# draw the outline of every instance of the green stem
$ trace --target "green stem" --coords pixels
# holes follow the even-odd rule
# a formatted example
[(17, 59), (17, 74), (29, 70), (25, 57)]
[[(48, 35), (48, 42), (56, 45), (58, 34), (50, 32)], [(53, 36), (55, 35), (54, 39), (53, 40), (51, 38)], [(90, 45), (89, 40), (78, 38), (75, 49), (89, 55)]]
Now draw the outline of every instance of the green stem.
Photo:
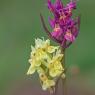
[[(66, 73), (66, 65), (65, 61), (66, 57), (65, 59), (66, 56), (65, 51), (66, 49), (62, 47), (61, 48), (61, 53), (64, 54), (63, 61), (62, 59), (62, 64), (65, 69), (65, 75)], [(62, 83), (63, 95), (67, 95), (66, 86), (66, 77), (63, 81), (63, 79), (61, 79)]]

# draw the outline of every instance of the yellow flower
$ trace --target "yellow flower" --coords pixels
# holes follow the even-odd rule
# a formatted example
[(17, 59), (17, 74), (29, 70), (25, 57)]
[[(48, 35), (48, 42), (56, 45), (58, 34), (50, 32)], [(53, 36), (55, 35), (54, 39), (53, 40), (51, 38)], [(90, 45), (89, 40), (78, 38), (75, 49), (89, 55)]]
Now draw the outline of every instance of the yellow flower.
[(57, 53), (57, 54), (53, 56), (53, 58), (50, 62), (48, 66), (49, 70), (49, 73), (51, 77), (56, 77), (60, 75), (63, 71), (64, 69), (61, 63), (62, 57), (63, 59), (63, 54)]
[(27, 73), (27, 74), (31, 74), (35, 73), (36, 69), (39, 68), (40, 64), (41, 66), (41, 61), (44, 56), (47, 56), (39, 49), (37, 49), (36, 52), (32, 53), (31, 54), (31, 58), (29, 60), (30, 65), (31, 64)]
[(51, 46), (50, 44), (50, 40), (48, 39), (45, 41), (44, 39), (42, 40), (38, 38), (35, 40), (35, 44), (36, 48), (42, 48), (42, 50), (46, 52), (51, 53), (56, 52), (54, 51), (60, 47), (57, 46)]
[(55, 82), (56, 81), (52, 80), (47, 79), (47, 80), (43, 82), (42, 87), (43, 90), (51, 89), (50, 88), (55, 86)]
[(43, 48), (46, 52), (51, 53), (55, 52), (55, 50), (56, 50), (60, 47), (56, 46), (51, 46), (50, 44), (50, 40), (46, 40), (44, 44)]
[(55, 84), (54, 80), (52, 80), (48, 79), (48, 78), (45, 73), (45, 72), (41, 67), (37, 69), (37, 71), (39, 75), (42, 85), (42, 89), (45, 90), (50, 89), (50, 88), (55, 86)]

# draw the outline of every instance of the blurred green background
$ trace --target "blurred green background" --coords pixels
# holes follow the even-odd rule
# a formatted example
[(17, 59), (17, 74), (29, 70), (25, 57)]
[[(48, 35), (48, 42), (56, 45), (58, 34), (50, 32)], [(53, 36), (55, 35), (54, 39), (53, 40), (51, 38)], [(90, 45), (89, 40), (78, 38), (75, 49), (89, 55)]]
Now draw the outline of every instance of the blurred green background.
[[(38, 37), (43, 37), (43, 35), (46, 39), (47, 37), (42, 27), (39, 16), (40, 12), (42, 13), (47, 23), (49, 28), (48, 19), (49, 14), (50, 14), (46, 6), (46, 0), (0, 0), (0, 95), (7, 95), (8, 90), (14, 86), (12, 85), (18, 84), (23, 80), (28, 80), (28, 79), (32, 81), (36, 79), (37, 80), (36, 78), (31, 79), (25, 75), (29, 67), (28, 58), (29, 60), (31, 48), (31, 44), (34, 44), (34, 39)], [(79, 88), (84, 87), (86, 91), (90, 90), (89, 91), (90, 94), (86, 94), (87, 95), (95, 95), (95, 93), (94, 88), (95, 90), (95, 44), (94, 40), (95, 32), (94, 34), (95, 28), (95, 0), (79, 0), (77, 10), (75, 11), (77, 14), (81, 14), (81, 24), (80, 33), (77, 39), (73, 44), (71, 47), (66, 50), (66, 62), (68, 69), (68, 78), (72, 80), (71, 84), (72, 83), (76, 84)], [(63, 0), (66, 4), (69, 0)], [(93, 92), (94, 94), (91, 94)]]

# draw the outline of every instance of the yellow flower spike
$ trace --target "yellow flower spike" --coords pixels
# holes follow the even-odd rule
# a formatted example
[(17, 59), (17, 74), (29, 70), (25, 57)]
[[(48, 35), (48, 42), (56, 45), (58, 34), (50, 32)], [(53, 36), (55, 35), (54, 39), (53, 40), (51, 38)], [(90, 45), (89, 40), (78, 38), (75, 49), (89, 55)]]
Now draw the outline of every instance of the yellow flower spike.
[[(44, 60), (47, 60), (48, 63), (51, 60), (50, 57), (47, 52), (50, 52), (51, 53), (55, 51), (55, 49), (58, 49), (58, 47), (50, 46), (50, 40), (46, 40), (45, 42), (44, 40), (38, 38), (35, 40), (35, 47), (31, 46), (31, 50), (33, 51), (31, 52), (31, 56), (30, 56), (29, 62), (32, 65), (33, 62), (35, 68), (39, 66), (44, 62)], [(32, 69), (34, 70), (34, 68), (32, 68), (32, 66), (31, 66), (31, 68), (29, 68), (29, 71), (32, 71)], [(44, 65), (47, 65), (47, 63), (44, 63)], [(32, 68), (32, 69), (31, 68)], [(30, 73), (31, 74), (31, 73)]]
[(55, 78), (59, 76), (60, 76), (60, 75), (63, 71), (64, 70), (62, 66), (61, 61), (63, 57), (63, 54), (61, 54), (61, 51), (59, 47), (58, 46), (54, 46), (50, 45), (50, 40), (46, 40), (37, 38), (35, 41), (35, 47), (31, 46), (31, 51), (32, 49), (29, 61), (30, 65), (31, 64), (27, 73), (28, 75), (30, 74), (34, 74), (37, 70), (38, 75), (39, 73), (39, 78), (40, 78), (43, 90), (52, 89), (53, 91), (55, 84)]

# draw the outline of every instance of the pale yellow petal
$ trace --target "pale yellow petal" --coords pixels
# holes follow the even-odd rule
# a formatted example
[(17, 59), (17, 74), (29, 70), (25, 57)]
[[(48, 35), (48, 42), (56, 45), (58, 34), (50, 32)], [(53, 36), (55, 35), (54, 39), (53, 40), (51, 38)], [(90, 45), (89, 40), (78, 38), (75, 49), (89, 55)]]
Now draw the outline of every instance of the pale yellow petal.
[(27, 75), (29, 75), (35, 73), (36, 68), (35, 67), (31, 65), (29, 68), (29, 71), (28, 69)]
[(48, 52), (51, 53), (55, 52), (56, 49), (58, 49), (58, 47), (52, 46), (48, 46), (47, 49)]
[(42, 86), (43, 90), (45, 90), (49, 89), (54, 86), (55, 86), (55, 82), (52, 80), (48, 80), (44, 81)]
[(59, 62), (61, 61), (53, 61), (55, 62), (48, 65), (49, 71), (50, 76), (52, 77), (56, 77), (60, 75), (64, 69), (63, 68), (61, 63)]
[(36, 49), (41, 47), (43, 43), (43, 40), (38, 38), (36, 39), (35, 40), (35, 47)]

